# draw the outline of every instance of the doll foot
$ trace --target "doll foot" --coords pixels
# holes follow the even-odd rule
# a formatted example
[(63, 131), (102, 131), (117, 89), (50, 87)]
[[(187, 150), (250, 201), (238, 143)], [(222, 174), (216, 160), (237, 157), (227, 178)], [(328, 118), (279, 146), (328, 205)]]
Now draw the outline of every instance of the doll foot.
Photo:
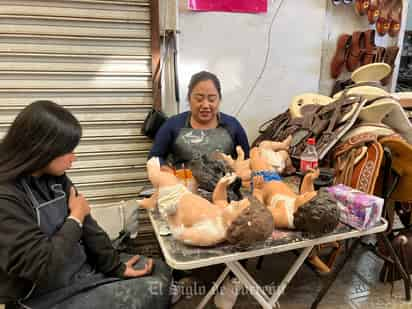
[(321, 273), (328, 273), (331, 271), (329, 267), (318, 257), (320, 256), (314, 255), (316, 256), (309, 257), (308, 260), (316, 269), (317, 270)]
[(152, 157), (152, 158), (148, 160), (146, 164), (148, 168), (150, 167), (159, 168), (160, 170), (160, 162), (158, 157)]
[(234, 173), (229, 173), (227, 174), (221, 178), (219, 182), (222, 182), (220, 183), (228, 185), (234, 182), (238, 176)]
[(139, 207), (147, 209), (154, 209), (156, 206), (156, 201), (154, 199), (150, 198), (145, 198), (141, 200), (136, 200)]

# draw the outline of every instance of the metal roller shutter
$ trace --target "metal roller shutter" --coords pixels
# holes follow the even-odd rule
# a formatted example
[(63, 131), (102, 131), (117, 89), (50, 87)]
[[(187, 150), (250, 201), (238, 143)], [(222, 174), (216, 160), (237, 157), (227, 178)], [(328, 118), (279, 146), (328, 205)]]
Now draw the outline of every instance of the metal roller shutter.
[(69, 174), (73, 181), (93, 206), (135, 197), (140, 188), (146, 184), (145, 161), (152, 143), (139, 133), (141, 124), (152, 103), (151, 6), (150, 0), (94, 0), (38, 1), (14, 0), (0, 2), (0, 138), (4, 135), (15, 116), (24, 106), (37, 99), (50, 99), (68, 108), (78, 117), (83, 127), (83, 138), (76, 152), (78, 158)]

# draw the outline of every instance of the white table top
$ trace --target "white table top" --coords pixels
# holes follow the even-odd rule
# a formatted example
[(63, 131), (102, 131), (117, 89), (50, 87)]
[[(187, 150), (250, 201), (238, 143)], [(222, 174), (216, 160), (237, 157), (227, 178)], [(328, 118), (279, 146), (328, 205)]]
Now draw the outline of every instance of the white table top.
[(192, 269), (239, 260), (281, 252), (309, 247), (325, 243), (363, 236), (382, 232), (387, 229), (387, 222), (383, 219), (374, 227), (364, 231), (359, 231), (342, 224), (337, 227), (334, 232), (316, 238), (310, 237), (306, 237), (300, 232), (292, 230), (275, 230), (271, 237), (265, 241), (258, 242), (247, 248), (239, 249), (232, 245), (225, 243), (212, 247), (197, 247), (185, 245), (181, 242), (174, 239), (172, 235), (164, 236), (159, 235), (159, 230), (167, 226), (167, 222), (162, 219), (159, 213), (155, 212), (149, 212), (149, 216), (156, 235), (167, 263), (171, 267), (175, 269)]

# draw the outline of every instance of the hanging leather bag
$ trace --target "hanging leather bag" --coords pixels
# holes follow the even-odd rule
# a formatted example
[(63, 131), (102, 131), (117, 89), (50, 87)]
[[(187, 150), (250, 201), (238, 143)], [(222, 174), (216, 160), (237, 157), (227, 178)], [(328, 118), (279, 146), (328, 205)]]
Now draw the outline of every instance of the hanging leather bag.
[(167, 117), (163, 112), (158, 110), (153, 107), (152, 108), (147, 115), (143, 123), (141, 132), (146, 136), (152, 139), (155, 137), (157, 132), (163, 124), (167, 119)]

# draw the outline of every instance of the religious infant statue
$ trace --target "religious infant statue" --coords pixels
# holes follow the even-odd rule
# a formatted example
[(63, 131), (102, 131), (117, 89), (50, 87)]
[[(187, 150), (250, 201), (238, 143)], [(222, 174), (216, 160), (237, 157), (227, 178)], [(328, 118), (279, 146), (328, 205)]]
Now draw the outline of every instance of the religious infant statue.
[[(310, 211), (301, 212), (297, 211), (317, 195), (313, 188), (313, 181), (318, 175), (318, 171), (311, 172), (304, 177), (301, 194), (297, 195), (283, 181), (274, 181), (264, 182), (264, 177), (258, 174), (263, 171), (276, 173), (274, 169), (261, 154), (259, 149), (253, 148), (249, 162), (255, 185), (252, 192), (253, 196), (236, 201), (228, 201), (227, 188), (236, 177), (235, 175), (226, 175), (218, 181), (214, 190), (211, 202), (187, 190), (173, 174), (161, 171), (158, 159), (154, 157), (147, 162), (148, 176), (153, 185), (159, 191), (150, 198), (139, 202), (141, 206), (149, 209), (158, 206), (160, 212), (166, 219), (173, 235), (177, 239), (187, 244), (201, 246), (212, 246), (227, 240), (231, 243), (247, 245), (259, 240), (265, 240), (273, 230), (273, 223), (278, 228), (287, 228), (300, 227), (304, 230), (309, 228), (308, 232), (318, 231), (327, 232), (334, 228), (336, 224), (332, 228), (328, 220), (317, 212), (315, 217)], [(235, 162), (246, 161), (243, 156), (239, 156)], [(299, 213), (304, 214), (298, 221)], [(309, 210), (314, 208), (309, 206)]]
[(139, 202), (139, 206), (149, 209), (153, 208), (157, 205), (161, 214), (167, 221), (173, 236), (186, 244), (200, 246), (212, 246), (227, 240), (233, 243), (238, 238), (230, 236), (236, 225), (243, 224), (243, 231), (249, 236), (241, 239), (244, 245), (267, 239), (274, 229), (272, 216), (265, 206), (256, 199), (252, 197), (229, 202), (227, 198), (227, 186), (236, 179), (236, 175), (228, 175), (221, 178), (214, 189), (211, 202), (200, 196), (189, 191), (173, 174), (161, 171), (158, 158), (154, 157), (147, 162), (147, 169), (148, 177), (157, 192), (150, 197)]

